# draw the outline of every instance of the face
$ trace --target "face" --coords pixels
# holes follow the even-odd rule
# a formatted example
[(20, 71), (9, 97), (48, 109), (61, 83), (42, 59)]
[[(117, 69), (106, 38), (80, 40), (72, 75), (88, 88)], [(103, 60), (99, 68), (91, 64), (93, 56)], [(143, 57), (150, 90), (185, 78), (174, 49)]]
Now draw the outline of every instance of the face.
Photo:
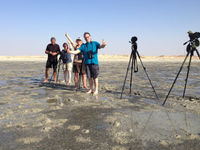
[(63, 48), (64, 46), (64, 49), (68, 49), (68, 45), (64, 44)]
[(76, 42), (78, 46), (81, 46), (82, 45), (82, 41), (79, 40)]
[(85, 34), (84, 37), (86, 42), (91, 42), (91, 36), (89, 34)]
[(53, 38), (51, 41), (52, 44), (55, 44), (56, 42), (55, 38), (54, 40)]

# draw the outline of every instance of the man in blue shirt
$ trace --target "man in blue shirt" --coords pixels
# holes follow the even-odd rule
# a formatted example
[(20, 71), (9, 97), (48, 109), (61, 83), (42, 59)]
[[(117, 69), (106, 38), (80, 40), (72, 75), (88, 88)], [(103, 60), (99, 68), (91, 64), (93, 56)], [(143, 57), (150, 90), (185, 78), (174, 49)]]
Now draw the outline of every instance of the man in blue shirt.
[[(91, 36), (90, 33), (86, 32), (85, 31), (84, 36), (86, 43), (81, 45), (81, 47), (77, 49), (79, 50), (73, 51), (67, 51), (72, 54), (77, 54), (81, 52), (83, 52), (84, 56), (84, 61), (86, 69), (87, 76), (89, 80), (90, 88), (90, 90), (86, 93), (94, 93), (92, 94), (97, 95), (98, 93), (98, 80), (99, 70), (98, 53), (98, 49), (103, 48), (107, 45), (106, 44), (104, 40), (103, 41), (101, 46), (100, 43), (91, 40)], [(69, 37), (67, 33), (66, 35), (67, 39)], [(93, 88), (93, 83), (94, 85), (94, 91)]]

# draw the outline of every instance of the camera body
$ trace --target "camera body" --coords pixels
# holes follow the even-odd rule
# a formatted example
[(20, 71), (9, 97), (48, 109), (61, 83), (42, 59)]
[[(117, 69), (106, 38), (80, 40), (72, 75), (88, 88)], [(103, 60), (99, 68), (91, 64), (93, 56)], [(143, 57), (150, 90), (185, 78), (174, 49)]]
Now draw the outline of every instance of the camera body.
[(134, 35), (131, 39), (131, 43), (134, 44), (136, 43), (137, 39), (136, 35), (135, 37)]
[(93, 59), (94, 57), (92, 49), (91, 51), (89, 51), (87, 52), (88, 56), (89, 59)]
[(197, 39), (200, 38), (200, 32), (195, 32), (194, 34), (191, 30), (190, 32), (189, 30), (188, 35), (190, 39), (188, 42), (190, 43), (188, 44), (186, 50), (189, 54), (190, 51), (192, 54), (193, 56), (193, 54), (196, 49), (200, 44), (199, 40)]
[(200, 38), (200, 32), (197, 32), (193, 33), (190, 31), (189, 30), (188, 35), (190, 39), (191, 45), (194, 47), (198, 47), (200, 44), (199, 40), (197, 39)]
[(190, 31), (189, 30), (188, 35), (191, 41), (193, 41), (199, 38), (200, 38), (200, 32), (197, 32), (193, 33)]
[(137, 40), (138, 40), (136, 36), (133, 36), (131, 39), (130, 43), (132, 44), (132, 51), (135, 51), (136, 53), (137, 49)]
[(65, 56), (65, 51), (63, 49), (60, 53), (60, 57), (59, 60), (62, 60), (63, 63), (66, 63), (67, 62), (67, 58)]

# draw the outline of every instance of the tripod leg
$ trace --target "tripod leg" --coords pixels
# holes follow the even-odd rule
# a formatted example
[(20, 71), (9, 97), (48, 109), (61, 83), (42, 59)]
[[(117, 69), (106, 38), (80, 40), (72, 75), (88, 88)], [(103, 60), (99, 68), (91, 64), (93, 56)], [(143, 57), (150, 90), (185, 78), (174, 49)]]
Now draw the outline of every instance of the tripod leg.
[(200, 55), (198, 50), (196, 49), (197, 56), (199, 57), (200, 60)]
[(154, 87), (148, 74), (145, 67), (144, 66), (144, 65), (138, 52), (139, 51), (136, 52), (140, 61), (146, 75), (153, 90), (157, 99), (159, 100), (159, 99)]
[(130, 64), (132, 60), (133, 51), (130, 56), (130, 57), (127, 69), (124, 81), (121, 94), (120, 99), (122, 99), (122, 97), (124, 90), (127, 77), (130, 66)]
[(81, 87), (81, 82), (82, 76), (80, 72), (79, 74), (78, 87), (79, 90)]
[(49, 84), (52, 80), (53, 76), (54, 72), (53, 72), (49, 81)]
[(60, 68), (60, 62), (61, 64), (60, 60), (58, 66), (58, 71), (56, 81), (57, 84), (59, 76)]
[(132, 56), (131, 68), (131, 72), (130, 85), (130, 90), (129, 94), (131, 94), (132, 88), (132, 83), (133, 71), (133, 67), (134, 63), (133, 65), (134, 61), (133, 59), (134, 59)]
[(180, 73), (181, 72), (186, 60), (187, 60), (187, 58), (189, 54), (188, 52), (183, 62), (177, 75), (168, 93), (162, 105), (164, 106), (170, 94), (171, 90), (172, 90), (175, 83)]
[(188, 68), (187, 73), (186, 80), (185, 81), (185, 85), (183, 93), (183, 97), (184, 99), (185, 95), (187, 84), (188, 79), (190, 70), (191, 62), (192, 58), (192, 54), (191, 53), (188, 66), (187, 70)]

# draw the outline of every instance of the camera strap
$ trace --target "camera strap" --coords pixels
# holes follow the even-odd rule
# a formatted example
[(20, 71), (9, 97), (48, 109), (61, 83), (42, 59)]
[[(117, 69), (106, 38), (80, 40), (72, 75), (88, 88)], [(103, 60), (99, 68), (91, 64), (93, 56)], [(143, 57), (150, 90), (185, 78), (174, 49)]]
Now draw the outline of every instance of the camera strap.
[(93, 59), (93, 42), (91, 40), (90, 44), (91, 42), (92, 48), (90, 51), (88, 48), (88, 44), (90, 43), (86, 43), (87, 52), (89, 59)]
[[(90, 42), (92, 45), (92, 50), (90, 51), (93, 51), (93, 42), (92, 41)], [(86, 43), (87, 51), (88, 49), (88, 44), (90, 43)]]

